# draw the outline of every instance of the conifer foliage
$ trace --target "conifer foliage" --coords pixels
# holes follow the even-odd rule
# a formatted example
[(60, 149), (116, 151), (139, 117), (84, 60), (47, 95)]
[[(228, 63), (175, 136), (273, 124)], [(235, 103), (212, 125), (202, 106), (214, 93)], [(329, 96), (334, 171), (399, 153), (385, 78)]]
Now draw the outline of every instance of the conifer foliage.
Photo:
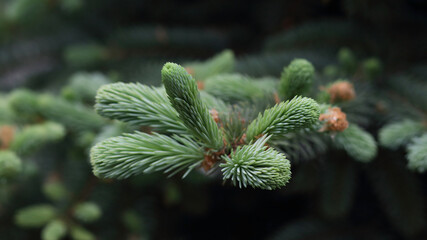
[[(284, 69), (280, 80), (269, 80), (269, 90), (264, 92), (264, 97), (259, 97), (257, 102), (265, 102), (260, 106), (256, 106), (254, 102), (247, 98), (242, 102), (244, 96), (250, 96), (255, 90), (249, 87), (263, 81), (229, 74), (229, 68), (223, 71), (227, 74), (217, 73), (214, 80), (210, 78), (199, 81), (211, 84), (207, 93), (192, 75), (197, 76), (197, 71), (205, 71), (214, 63), (220, 65), (220, 60), (228, 62), (230, 58), (224, 58), (227, 51), (210, 60), (189, 72), (183, 67), (174, 63), (166, 63), (161, 71), (163, 87), (157, 88), (131, 83), (116, 83), (102, 86), (96, 96), (96, 111), (105, 117), (124, 121), (139, 127), (149, 127), (149, 131), (145, 133), (139, 131), (107, 139), (94, 146), (91, 151), (91, 162), (94, 174), (99, 177), (123, 179), (135, 175), (159, 171), (171, 176), (181, 172), (183, 178), (191, 171), (200, 168), (208, 174), (220, 168), (224, 180), (231, 180), (232, 184), (241, 187), (250, 187), (273, 190), (285, 186), (291, 178), (291, 164), (287, 157), (292, 156), (292, 150), (287, 148), (284, 139), (292, 139), (296, 143), (302, 141), (301, 136), (319, 135), (325, 141), (331, 140), (331, 148), (343, 149), (356, 160), (363, 162), (370, 162), (376, 155), (376, 143), (372, 136), (354, 123), (349, 126), (346, 116), (339, 108), (326, 103), (321, 106), (314, 99), (298, 95), (308, 95), (313, 85), (315, 70), (311, 63), (304, 59), (295, 59)], [(229, 80), (242, 96), (240, 101), (226, 102), (231, 99), (225, 95), (224, 102), (220, 99), (222, 85), (218, 84), (222, 78), (226, 85)], [(243, 112), (243, 108), (255, 109), (249, 114)], [(216, 93), (212, 97), (208, 92)], [(280, 86), (277, 93), (275, 86)], [(267, 97), (268, 92), (273, 96)]]
[(354, 0), (332, 1), (270, 1), (246, 2), (244, 7), (236, 1), (212, 1), (182, 4), (171, 1), (112, 1), (57, 0), (53, 1), (9, 0), (0, 3), (0, 161), (0, 239), (86, 240), (139, 239), (201, 239), (210, 238), (267, 239), (427, 239), (425, 172), (427, 168), (427, 69), (425, 64), (426, 32), (413, 30), (425, 24), (425, 4), (414, 0), (378, 1)]
[[(224, 174), (224, 180), (231, 179), (233, 184), (242, 187), (250, 187), (265, 189), (275, 189), (285, 186), (291, 176), (289, 160), (281, 153), (270, 147), (264, 146), (271, 137), (275, 138), (309, 127), (318, 121), (319, 115), (319, 106), (313, 99), (302, 97), (297, 97), (269, 108), (255, 119), (237, 119), (237, 121), (253, 121), (244, 129), (240, 124), (227, 130), (223, 125), (222, 121), (226, 121), (227, 116), (220, 118), (214, 114), (217, 110), (208, 108), (198, 89), (195, 79), (182, 66), (172, 63), (166, 63), (162, 70), (162, 79), (167, 97), (161, 94), (162, 99), (150, 99), (149, 96), (154, 96), (159, 90), (139, 85), (135, 86), (140, 89), (144, 89), (145, 94), (125, 95), (134, 92), (135, 84), (115, 84), (100, 89), (97, 96), (97, 111), (103, 113), (112, 118), (123, 119), (129, 122), (136, 122), (140, 119), (155, 118), (146, 114), (151, 111), (154, 116), (158, 116), (157, 120), (141, 122), (147, 126), (156, 129), (182, 129), (165, 135), (158, 133), (135, 133), (105, 140), (92, 148), (91, 153), (91, 161), (95, 174), (100, 177), (111, 178), (123, 178), (144, 172), (160, 171), (172, 175), (185, 169), (184, 177), (190, 171), (197, 167), (203, 167), (205, 171), (212, 172), (216, 168), (220, 168)], [(119, 114), (113, 111), (118, 105), (125, 103), (122, 98), (131, 98), (135, 100), (127, 104), (126, 112)], [(241, 139), (229, 139), (230, 131), (240, 131)], [(166, 125), (158, 120), (170, 118)], [(300, 78), (298, 70), (294, 74), (296, 78)], [(109, 94), (104, 94), (108, 88)], [(222, 111), (223, 115), (230, 114)], [(146, 104), (134, 104), (140, 102)]]

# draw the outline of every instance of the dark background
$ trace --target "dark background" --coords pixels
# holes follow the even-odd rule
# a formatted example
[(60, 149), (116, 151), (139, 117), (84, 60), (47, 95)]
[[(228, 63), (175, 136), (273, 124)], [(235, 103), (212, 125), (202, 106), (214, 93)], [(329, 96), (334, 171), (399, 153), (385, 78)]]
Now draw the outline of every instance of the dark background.
[[(360, 32), (349, 32), (345, 42), (313, 37), (311, 41), (305, 40), (292, 46), (288, 46), (288, 50), (301, 49), (309, 49), (315, 52), (326, 49), (331, 51), (339, 49), (344, 44), (357, 50), (359, 54), (378, 56), (392, 68), (401, 69), (415, 61), (425, 60), (426, 51), (426, 2), (421, 0), (342, 1), (333, 0), (311, 1), (178, 1), (146, 1), (126, 0), (118, 2), (111, 0), (98, 0), (88, 1), (75, 7), (63, 7), (74, 0), (47, 0), (47, 5), (29, 1), (21, 6), (19, 13), (10, 17), (4, 13), (0, 28), (1, 57), (0, 61), (0, 80), (5, 90), (41, 76), (45, 80), (53, 73), (68, 67), (63, 56), (67, 48), (74, 45), (92, 43), (99, 44), (107, 48), (108, 55), (103, 63), (93, 66), (85, 66), (85, 69), (105, 70), (131, 59), (159, 60), (175, 58), (199, 59), (208, 57), (222, 49), (229, 48), (233, 49), (239, 57), (254, 53), (258, 53), (265, 48), (267, 38), (302, 25), (324, 21), (343, 21), (355, 25)], [(40, 77), (32, 85), (40, 87)], [(134, 33), (141, 29), (143, 37)], [(5, 12), (8, 1), (4, 1)]]

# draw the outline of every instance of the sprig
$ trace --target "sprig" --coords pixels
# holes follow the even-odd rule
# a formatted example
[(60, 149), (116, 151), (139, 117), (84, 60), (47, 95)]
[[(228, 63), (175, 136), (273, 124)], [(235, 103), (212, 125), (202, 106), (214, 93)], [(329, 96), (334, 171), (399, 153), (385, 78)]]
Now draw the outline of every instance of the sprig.
[(408, 168), (411, 169), (417, 170), (417, 171), (422, 173), (426, 171), (427, 169), (427, 133), (426, 133), (420, 137), (414, 139), (411, 143), (407, 148), (408, 152), (407, 156), (408, 160)]
[(296, 97), (291, 100), (278, 104), (269, 109), (265, 110), (264, 114), (260, 113), (256, 119), (249, 125), (246, 133), (248, 141), (253, 139), (261, 135), (270, 134), (273, 138), (282, 136), (288, 133), (299, 129), (308, 127), (317, 122), (320, 114), (319, 105), (312, 99), (304, 97)]
[(8, 150), (0, 150), (0, 180), (4, 178), (9, 178), (13, 177), (19, 173), (22, 169), (22, 162), (20, 158), (13, 152)]
[(203, 149), (188, 137), (175, 136), (171, 137), (154, 133), (152, 135), (140, 132), (130, 134), (125, 134), (122, 136), (110, 138), (95, 145), (91, 150), (91, 162), (94, 174), (99, 177), (123, 179), (143, 172), (148, 173), (159, 171), (163, 171), (171, 176), (183, 170), (187, 170), (184, 176), (201, 163), (204, 157), (204, 153)]
[(162, 133), (179, 134), (183, 134), (187, 133), (187, 129), (178, 116), (177, 112), (168, 100), (166, 92), (163, 88), (158, 88), (150, 87), (137, 83), (115, 83), (102, 86), (98, 91), (96, 97), (96, 103), (95, 108), (97, 113), (107, 118), (120, 120), (131, 124), (135, 126), (148, 126), (152, 127), (157, 131)]
[(279, 86), (279, 90), (281, 95), (286, 99), (290, 99), (298, 95), (303, 95), (307, 93), (310, 89), (312, 85), (314, 76), (315, 70), (312, 64), (308, 61), (304, 59), (295, 59), (288, 65), (290, 66), (285, 67), (282, 73)]
[(235, 186), (244, 187), (251, 186), (254, 188), (259, 188), (269, 190), (273, 190), (285, 186), (291, 177), (290, 163), (283, 154), (278, 152), (272, 148), (267, 147), (265, 143), (269, 140), (270, 136), (263, 136), (256, 141), (255, 143), (241, 147), (239, 147), (228, 156), (223, 156), (225, 163), (220, 164), (220, 165), (224, 180), (230, 179)]
[(410, 142), (412, 138), (417, 137), (415, 136), (421, 135), (424, 130), (427, 130), (425, 126), (424, 126), (422, 122), (414, 121), (409, 119), (405, 119), (405, 120), (398, 122), (391, 123), (387, 125), (380, 129), (379, 134), (379, 141), (381, 145), (391, 149), (396, 149)]
[(204, 143), (206, 147), (218, 150), (223, 147), (223, 143), (222, 136), (213, 118), (212, 118), (206, 105), (201, 99), (195, 81), (190, 74), (188, 74), (184, 68), (174, 63), (166, 63), (162, 70), (162, 80), (163, 82), (170, 101), (172, 105), (178, 113), (181, 120), (187, 128), (189, 132)]
[(64, 127), (60, 124), (53, 122), (45, 122), (45, 123), (30, 125), (23, 128), (16, 133), (11, 143), (10, 149), (14, 151), (20, 155), (26, 155), (36, 150), (46, 144), (52, 142), (62, 139), (65, 135), (65, 131)]
[(335, 146), (346, 151), (350, 156), (357, 160), (361, 162), (369, 162), (376, 156), (377, 152), (377, 146), (375, 141), (373, 137), (367, 132), (356, 125), (350, 124), (348, 128), (342, 132), (337, 133), (334, 139)]

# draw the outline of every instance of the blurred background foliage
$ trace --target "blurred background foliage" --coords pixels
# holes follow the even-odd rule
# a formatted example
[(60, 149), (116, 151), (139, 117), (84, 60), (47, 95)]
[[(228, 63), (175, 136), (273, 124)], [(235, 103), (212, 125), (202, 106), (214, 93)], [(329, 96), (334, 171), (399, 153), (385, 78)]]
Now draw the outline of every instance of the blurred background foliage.
[[(91, 0), (0, 0), (0, 164), (5, 171), (0, 171), (0, 239), (144, 239), (418, 239), (426, 239), (426, 177), (422, 173), (426, 170), (427, 70), (427, 3), (421, 0), (361, 0), (251, 1)], [(315, 138), (286, 142), (297, 160), (292, 163), (293, 178), (288, 186), (278, 191), (241, 190), (222, 183), (214, 176), (207, 178), (196, 172), (182, 181), (179, 176), (169, 178), (156, 174), (139, 176), (123, 181), (99, 181), (92, 174), (88, 158), (89, 146), (108, 137), (135, 130), (132, 126), (105, 120), (93, 111), (94, 96), (101, 85), (118, 81), (160, 85), (160, 70), (165, 61), (174, 61), (200, 69), (200, 79), (211, 74), (202, 62), (225, 49), (232, 49), (235, 55), (234, 72), (256, 77), (279, 78), (283, 68), (296, 58), (306, 58), (317, 70), (315, 87), (328, 86), (338, 79), (347, 79), (353, 82), (357, 93), (357, 99), (340, 105), (349, 119), (368, 130), (379, 143), (378, 156), (369, 164), (353, 161), (354, 157), (339, 149), (323, 151), (323, 140)]]

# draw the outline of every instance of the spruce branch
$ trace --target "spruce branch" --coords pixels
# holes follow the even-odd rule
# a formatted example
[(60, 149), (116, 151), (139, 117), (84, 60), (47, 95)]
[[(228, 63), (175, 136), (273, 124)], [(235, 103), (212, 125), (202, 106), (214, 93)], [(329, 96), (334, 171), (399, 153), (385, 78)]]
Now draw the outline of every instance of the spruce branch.
[[(221, 74), (209, 78), (205, 80), (203, 90), (225, 101), (230, 102), (255, 101), (259, 99), (267, 97), (268, 95), (272, 96), (275, 91), (275, 86), (271, 84), (271, 82), (267, 80), (255, 80), (243, 75), (237, 74)], [(271, 88), (262, 87), (264, 86), (270, 87)]]
[(96, 73), (79, 72), (73, 75), (72, 75), (69, 81), (70, 83), (65, 87), (61, 90), (62, 96), (67, 99), (78, 101), (93, 102), (93, 99), (96, 94), (98, 89), (102, 86), (106, 84), (110, 83), (110, 81), (107, 77), (100, 73), (94, 72)]
[(96, 203), (92, 202), (84, 202), (77, 204), (74, 209), (73, 214), (75, 218), (83, 222), (88, 223), (94, 222), (100, 218), (102, 214), (102, 210), (101, 209)]
[(341, 48), (338, 53), (338, 58), (339, 64), (343, 71), (347, 74), (352, 74), (356, 71), (357, 65), (357, 60), (353, 52), (349, 48), (345, 47), (346, 48)]
[(59, 220), (54, 220), (46, 224), (46, 225), (43, 229), (41, 235), (43, 240), (58, 240), (64, 238), (67, 232), (67, 227), (65, 223), (63, 221)]
[(95, 130), (99, 130), (105, 123), (104, 119), (98, 115), (92, 110), (81, 104), (69, 102), (61, 98), (55, 97), (51, 95), (45, 94), (47, 95), (41, 95), (38, 99), (38, 106), (40, 111), (43, 116), (51, 120), (58, 122), (71, 129), (76, 131)]
[(269, 109), (265, 110), (263, 115), (260, 113), (256, 119), (248, 126), (246, 134), (247, 134), (247, 140), (249, 141), (263, 134), (271, 134), (273, 138), (280, 137), (287, 134), (287, 133), (295, 131), (299, 129), (308, 127), (317, 122), (320, 114), (319, 105), (312, 99), (299, 96), (285, 102), (282, 102)]
[(18, 226), (26, 228), (37, 228), (43, 226), (49, 222), (54, 219), (57, 214), (57, 209), (51, 205), (45, 204), (37, 204), (39, 205), (34, 205), (27, 207), (18, 210), (14, 217), (15, 218), (15, 222)]
[(276, 147), (282, 152), (290, 159), (294, 162), (298, 161), (314, 159), (321, 154), (326, 152), (328, 149), (328, 139), (329, 135), (324, 134), (323, 132), (319, 132), (317, 127), (312, 126), (312, 127), (287, 134), (280, 138), (273, 141), (272, 144)]
[(207, 60), (203, 62), (190, 63), (185, 65), (185, 69), (196, 79), (199, 81), (203, 81), (209, 77), (224, 73), (227, 73), (233, 71), (235, 62), (235, 58), (234, 53), (230, 50), (224, 50), (224, 51)]
[(265, 53), (261, 55), (250, 55), (240, 58), (236, 63), (236, 72), (254, 77), (276, 76), (280, 76), (281, 72), (283, 71), (284, 65), (289, 64), (293, 59), (297, 58), (301, 58), (310, 59), (313, 65), (321, 67), (333, 61), (331, 57), (320, 52), (316, 52), (304, 50), (290, 49), (284, 52), (277, 52)]
[(64, 50), (63, 57), (67, 64), (76, 67), (85, 67), (94, 66), (99, 63), (106, 60), (108, 57), (108, 49), (101, 45), (94, 43), (84, 43), (82, 44), (76, 44), (67, 46)]
[(373, 80), (380, 76), (382, 71), (382, 64), (380, 60), (376, 58), (370, 58), (363, 61), (362, 66), (364, 74), (368, 80)]
[(98, 114), (111, 119), (115, 119), (129, 123), (135, 126), (148, 126), (152, 127), (157, 131), (163, 133), (180, 134), (184, 134), (188, 132), (185, 126), (179, 118), (177, 112), (168, 100), (167, 95), (164, 89), (150, 87), (137, 83), (115, 83), (102, 86), (97, 92), (95, 108)]
[(214, 119), (212, 118), (206, 105), (201, 99), (195, 80), (186, 71), (183, 67), (173, 63), (166, 63), (162, 70), (162, 80), (165, 86), (166, 91), (173, 106), (178, 113), (180, 118), (187, 128), (194, 136), (200, 140), (209, 148), (216, 150), (220, 150), (224, 145), (221, 133)]
[(58, 180), (56, 175), (53, 176), (55, 177), (51, 177), (43, 184), (42, 189), (44, 196), (50, 200), (54, 202), (59, 202), (65, 199), (70, 196), (70, 194), (67, 189), (63, 182), (62, 183), (59, 179)]
[(210, 110), (213, 109), (217, 110), (219, 112), (225, 113), (229, 111), (230, 107), (230, 105), (229, 105), (222, 100), (213, 96), (210, 94), (204, 91), (200, 91), (200, 96), (202, 100)]
[(53, 122), (46, 122), (44, 123), (31, 125), (24, 128), (16, 133), (10, 145), (10, 149), (14, 151), (20, 155), (27, 155), (48, 143), (56, 141), (63, 138), (65, 135), (65, 131), (64, 127), (60, 124)]
[(14, 112), (11, 107), (9, 103), (9, 99), (7, 97), (0, 93), (0, 124), (8, 123), (12, 123), (15, 119)]
[(104, 126), (93, 140), (92, 146), (96, 144), (111, 137), (115, 137), (120, 135), (123, 133), (128, 133), (132, 132), (136, 130), (135, 127), (130, 126), (126, 123), (117, 121), (118, 122), (113, 122), (113, 124)]
[(96, 240), (96, 236), (88, 230), (78, 225), (72, 225), (70, 229), (70, 235), (72, 239), (76, 239), (91, 240)]
[(25, 122), (32, 122), (36, 121), (39, 115), (39, 109), (37, 105), (37, 99), (38, 95), (30, 90), (22, 89), (17, 89), (12, 92), (9, 96), (9, 104), (10, 108), (13, 112), (18, 118), (16, 119)]
[(246, 139), (245, 131), (251, 119), (253, 119), (259, 112), (257, 108), (253, 105), (246, 102), (241, 105), (232, 105), (227, 113), (218, 112), (219, 123), (223, 132), (225, 139), (229, 146), (234, 148), (245, 143)]
[(312, 64), (308, 61), (304, 59), (295, 59), (288, 65), (290, 66), (285, 67), (282, 73), (279, 86), (279, 91), (282, 96), (286, 99), (290, 99), (298, 95), (303, 95), (307, 93), (311, 88), (314, 76), (315, 70)]
[(223, 159), (226, 163), (221, 163), (220, 165), (224, 180), (230, 179), (235, 186), (244, 187), (251, 186), (254, 188), (258, 188), (268, 190), (273, 190), (285, 186), (291, 177), (290, 163), (283, 154), (278, 152), (272, 148), (267, 147), (265, 143), (269, 140), (270, 136), (265, 135), (257, 140), (255, 143), (241, 147), (240, 146), (228, 156), (224, 154)]
[(411, 169), (416, 170), (421, 173), (425, 172), (427, 169), (427, 132), (420, 137), (418, 137), (412, 140), (411, 144), (407, 146), (408, 155), (407, 153), (408, 164), (408, 168)]
[(363, 162), (369, 162), (376, 156), (377, 152), (377, 145), (372, 135), (367, 132), (356, 125), (350, 124), (347, 129), (341, 132), (337, 132), (337, 133), (334, 139), (334, 143), (336, 147), (340, 149), (344, 149), (351, 157), (358, 161)]
[(427, 130), (425, 126), (424, 126), (422, 122), (415, 121), (408, 119), (399, 122), (391, 123), (387, 125), (380, 129), (379, 134), (379, 141), (381, 145), (391, 149), (396, 149), (410, 142), (412, 138), (413, 138), (421, 134), (425, 130)]
[(151, 135), (140, 132), (136, 132), (132, 134), (125, 134), (122, 136), (110, 138), (94, 146), (91, 150), (91, 162), (94, 174), (99, 177), (123, 179), (143, 172), (148, 173), (159, 171), (167, 173), (171, 176), (187, 168), (184, 177), (193, 169), (200, 164), (204, 157), (204, 153), (203, 149), (188, 137), (182, 136), (176, 136), (170, 137), (154, 133)]
[(7, 150), (0, 150), (0, 179), (5, 178), (9, 178), (13, 177), (17, 174), (22, 170), (22, 164), (21, 160), (14, 152)]

